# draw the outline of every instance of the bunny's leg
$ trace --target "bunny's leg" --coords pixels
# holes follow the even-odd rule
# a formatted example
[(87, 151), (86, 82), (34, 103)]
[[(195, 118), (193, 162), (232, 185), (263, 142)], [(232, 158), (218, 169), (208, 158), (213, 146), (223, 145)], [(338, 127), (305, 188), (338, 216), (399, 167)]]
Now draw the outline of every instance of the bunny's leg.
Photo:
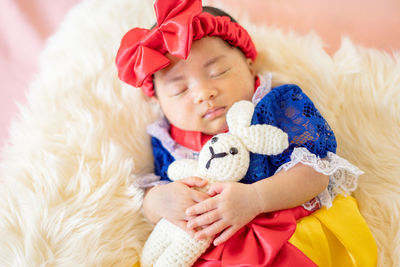
[(143, 248), (140, 261), (142, 267), (149, 267), (153, 266), (158, 259), (164, 252), (170, 244), (172, 242), (172, 238), (169, 230), (170, 224), (167, 220), (161, 219), (157, 224), (150, 235), (145, 244)]
[(211, 243), (212, 239), (206, 239), (199, 241), (193, 238), (188, 234), (184, 231), (175, 225), (171, 224), (171, 228), (170, 229), (173, 240), (164, 252), (159, 258), (153, 267), (188, 267), (192, 266), (195, 261), (204, 253)]

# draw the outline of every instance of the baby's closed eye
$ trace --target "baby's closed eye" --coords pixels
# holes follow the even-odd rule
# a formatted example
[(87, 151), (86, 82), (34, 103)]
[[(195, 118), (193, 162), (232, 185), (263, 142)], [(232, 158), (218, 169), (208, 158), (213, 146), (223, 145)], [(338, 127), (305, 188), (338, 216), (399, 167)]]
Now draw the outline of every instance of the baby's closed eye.
[(211, 71), (209, 75), (210, 78), (217, 78), (222, 76), (227, 73), (231, 70), (230, 66), (229, 68), (227, 68), (220, 70)]
[(184, 86), (186, 87), (179, 87), (173, 90), (172, 96), (178, 96), (184, 93), (188, 90), (188, 87)]

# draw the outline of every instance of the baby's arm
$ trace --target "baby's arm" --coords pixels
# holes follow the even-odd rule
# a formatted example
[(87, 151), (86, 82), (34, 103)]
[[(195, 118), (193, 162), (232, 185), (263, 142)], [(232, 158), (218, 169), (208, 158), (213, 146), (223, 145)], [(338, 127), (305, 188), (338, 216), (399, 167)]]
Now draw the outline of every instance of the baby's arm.
[(209, 193), (216, 196), (190, 207), (186, 211), (187, 216), (195, 216), (188, 223), (189, 228), (194, 229), (200, 226), (204, 228), (196, 233), (196, 237), (200, 239), (209, 236), (213, 236), (221, 232), (220, 236), (214, 240), (214, 246), (226, 241), (238, 230), (249, 222), (259, 214), (274, 211), (295, 207), (303, 204), (316, 196), (326, 189), (330, 178), (316, 171), (312, 167), (301, 164), (298, 164), (287, 171), (282, 171), (266, 179), (264, 179), (252, 184), (232, 183), (219, 183), (211, 185)]
[(185, 230), (189, 231), (186, 226), (187, 221), (189, 218), (185, 213), (186, 209), (210, 197), (206, 194), (191, 188), (192, 187), (202, 187), (206, 185), (208, 181), (195, 177), (188, 177), (190, 178), (183, 179), (179, 181), (153, 187), (147, 190), (143, 202), (143, 215), (152, 223), (157, 223), (161, 218), (165, 218)]

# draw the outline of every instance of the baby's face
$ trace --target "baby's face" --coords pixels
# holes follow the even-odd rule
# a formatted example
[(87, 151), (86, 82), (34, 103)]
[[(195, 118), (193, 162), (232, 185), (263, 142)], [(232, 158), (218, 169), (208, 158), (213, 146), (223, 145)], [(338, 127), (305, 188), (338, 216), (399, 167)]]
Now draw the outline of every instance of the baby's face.
[(227, 130), (226, 113), (233, 104), (240, 100), (251, 100), (254, 92), (254, 82), (255, 74), (250, 59), (246, 58), (238, 48), (232, 47), (218, 37), (206, 37), (193, 42), (190, 53), (186, 61), (167, 54), (166, 56), (171, 60), (171, 64), (166, 68), (159, 71), (154, 75), (154, 82), (156, 90), (156, 97), (167, 119), (178, 128), (189, 131), (199, 131), (208, 134), (213, 135)]

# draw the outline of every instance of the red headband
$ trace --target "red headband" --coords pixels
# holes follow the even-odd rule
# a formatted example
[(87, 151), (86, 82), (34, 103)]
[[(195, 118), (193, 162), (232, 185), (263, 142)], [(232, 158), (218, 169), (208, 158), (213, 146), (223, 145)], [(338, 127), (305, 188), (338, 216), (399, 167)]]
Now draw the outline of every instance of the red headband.
[(192, 41), (199, 39), (205, 36), (217, 36), (228, 42), (228, 43), (241, 49), (245, 56), (254, 60), (257, 54), (255, 47), (247, 31), (237, 23), (231, 21), (228, 17), (222, 16), (216, 17), (208, 13), (202, 12), (201, 0), (157, 0), (154, 5), (157, 19), (157, 26), (151, 30), (140, 28), (134, 28), (125, 34), (122, 39), (121, 44), (116, 57), (116, 64), (118, 71), (118, 75), (121, 80), (135, 87), (141, 87), (144, 93), (149, 96), (154, 96), (153, 81), (153, 74), (169, 65), (170, 61), (164, 54), (168, 52), (172, 55), (183, 59), (187, 58), (191, 47)]

